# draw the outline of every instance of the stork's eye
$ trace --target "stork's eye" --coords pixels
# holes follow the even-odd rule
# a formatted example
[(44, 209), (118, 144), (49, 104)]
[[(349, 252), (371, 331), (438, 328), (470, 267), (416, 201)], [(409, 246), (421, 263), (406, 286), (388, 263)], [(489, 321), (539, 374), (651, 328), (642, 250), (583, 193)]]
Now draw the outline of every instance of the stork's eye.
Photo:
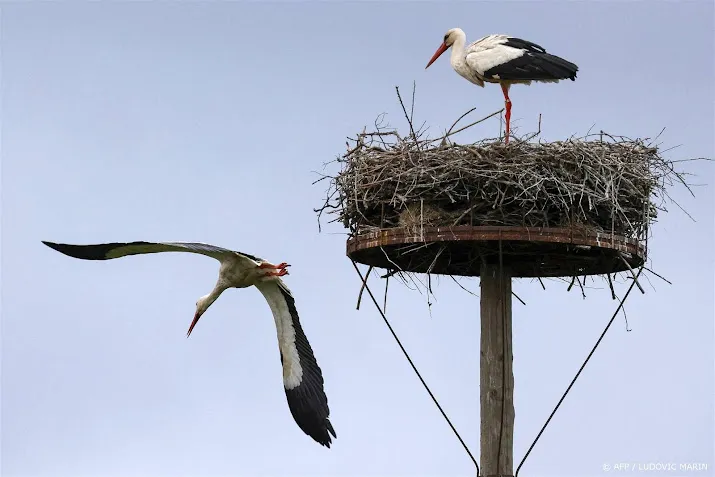
[(449, 34), (445, 35), (443, 41), (446, 43), (448, 39), (449, 35), (447, 35)]

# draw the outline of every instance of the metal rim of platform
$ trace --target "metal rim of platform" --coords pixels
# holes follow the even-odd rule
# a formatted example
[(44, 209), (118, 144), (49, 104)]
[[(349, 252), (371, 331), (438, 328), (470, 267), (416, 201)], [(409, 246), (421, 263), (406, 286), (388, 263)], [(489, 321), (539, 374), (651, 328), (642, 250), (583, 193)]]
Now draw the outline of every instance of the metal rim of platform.
[[(549, 249), (550, 254), (556, 253), (574, 260), (577, 264), (581, 256), (585, 262), (602, 256), (602, 263), (594, 265), (582, 267), (578, 273), (566, 273), (567, 270), (546, 271), (540, 274), (535, 267), (534, 274), (523, 270), (512, 276), (529, 277), (549, 277), (581, 275), (592, 275), (621, 272), (637, 268), (645, 262), (646, 252), (645, 247), (637, 240), (601, 232), (591, 232), (575, 228), (541, 228), (498, 226), (457, 226), (453, 227), (424, 227), (415, 231), (402, 228), (393, 228), (360, 234), (347, 240), (347, 255), (356, 262), (381, 268), (395, 269), (393, 256), (390, 261), (386, 257), (388, 252), (400, 246), (423, 243), (436, 244), (452, 244), (465, 250), (472, 246), (476, 248), (489, 248), (500, 242), (508, 246), (531, 247), (536, 255), (541, 248)], [(471, 276), (479, 276), (474, 270), (459, 274), (459, 270), (442, 272), (438, 269), (431, 273)], [(402, 268), (406, 271), (421, 273), (426, 271)], [(503, 255), (509, 255), (508, 249)]]

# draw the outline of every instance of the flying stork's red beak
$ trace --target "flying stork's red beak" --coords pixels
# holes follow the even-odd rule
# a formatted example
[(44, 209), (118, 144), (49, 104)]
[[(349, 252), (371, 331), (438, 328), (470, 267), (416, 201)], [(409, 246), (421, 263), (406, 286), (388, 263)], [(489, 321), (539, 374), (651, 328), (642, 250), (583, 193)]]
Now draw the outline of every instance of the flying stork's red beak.
[(195, 315), (193, 320), (192, 323), (191, 323), (187, 333), (187, 338), (189, 337), (193, 329), (199, 320), (201, 316), (201, 314), (197, 312)]
[(424, 68), (426, 69), (442, 54), (448, 49), (448, 46), (443, 42), (430, 60), (426, 67)]

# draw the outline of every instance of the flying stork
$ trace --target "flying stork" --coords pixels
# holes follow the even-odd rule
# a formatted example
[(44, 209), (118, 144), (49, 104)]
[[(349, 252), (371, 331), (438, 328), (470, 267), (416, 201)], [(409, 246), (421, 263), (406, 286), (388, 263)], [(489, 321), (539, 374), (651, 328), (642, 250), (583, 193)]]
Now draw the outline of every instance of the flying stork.
[(255, 286), (263, 294), (272, 312), (277, 330), (278, 342), (283, 372), (283, 382), (289, 408), (294, 420), (303, 432), (328, 449), (332, 441), (329, 434), (337, 437), (329, 419), (329, 408), (324, 390), (322, 373), (300, 324), (293, 295), (280, 277), (288, 274), (286, 262), (276, 265), (255, 256), (201, 243), (177, 242), (151, 242), (111, 243), (88, 245), (61, 244), (43, 241), (49, 247), (71, 257), (87, 260), (110, 260), (130, 255), (166, 252), (186, 252), (200, 254), (217, 259), (220, 263), (219, 277), (214, 289), (197, 301), (195, 314), (187, 333), (188, 338), (199, 319), (215, 300), (227, 289)]
[(567, 79), (575, 80), (578, 69), (577, 65), (561, 58), (547, 53), (545, 49), (538, 45), (528, 41), (501, 34), (488, 35), (470, 44), (465, 49), (466, 37), (464, 31), (459, 28), (452, 28), (445, 34), (443, 42), (430, 60), (425, 69), (429, 67), (435, 60), (449, 48), (452, 47), (450, 62), (456, 72), (469, 81), (481, 87), (486, 83), (500, 83), (504, 95), (506, 111), (505, 118), (506, 122), (505, 143), (508, 144), (510, 128), (511, 104), (508, 93), (511, 84), (523, 84), (530, 85), (532, 81), (549, 83)]

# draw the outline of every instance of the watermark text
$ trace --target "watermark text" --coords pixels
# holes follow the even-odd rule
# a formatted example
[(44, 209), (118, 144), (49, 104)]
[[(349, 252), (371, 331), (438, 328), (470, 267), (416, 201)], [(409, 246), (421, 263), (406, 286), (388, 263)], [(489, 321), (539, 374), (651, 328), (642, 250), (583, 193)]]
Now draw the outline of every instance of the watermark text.
[(712, 467), (705, 463), (692, 462), (682, 463), (666, 462), (620, 462), (604, 463), (602, 469), (604, 472), (623, 473), (654, 472), (659, 473), (675, 473), (706, 472)]

